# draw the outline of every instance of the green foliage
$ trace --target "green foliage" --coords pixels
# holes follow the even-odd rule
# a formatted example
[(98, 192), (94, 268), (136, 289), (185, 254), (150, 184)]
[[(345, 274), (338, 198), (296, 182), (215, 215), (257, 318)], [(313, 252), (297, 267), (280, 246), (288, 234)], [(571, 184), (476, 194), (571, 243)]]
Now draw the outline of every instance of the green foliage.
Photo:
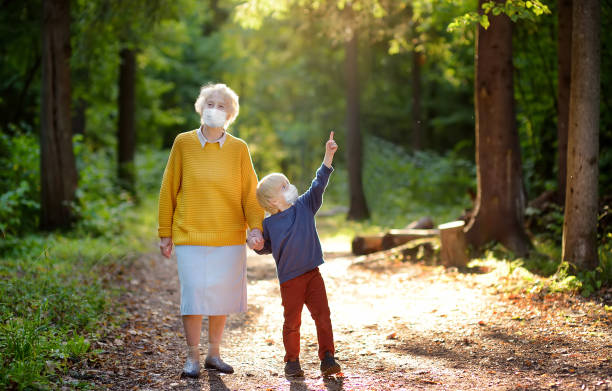
[(97, 353), (91, 351), (90, 341), (101, 337), (107, 332), (106, 328), (119, 318), (114, 302), (118, 293), (113, 283), (116, 277), (113, 271), (126, 266), (136, 254), (147, 250), (155, 233), (155, 198), (147, 195), (139, 208), (129, 208), (123, 216), (124, 231), (119, 235), (94, 238), (78, 232), (71, 232), (68, 236), (59, 234), (44, 235), (30, 235), (20, 238), (11, 238), (3, 242), (4, 249), (0, 259), (0, 389), (59, 389), (62, 385), (62, 376), (66, 374), (72, 364)]
[(612, 246), (609, 242), (599, 246), (598, 252), (600, 263), (594, 270), (579, 270), (573, 265), (567, 262), (561, 262), (555, 275), (551, 287), (551, 291), (579, 291), (584, 297), (588, 297), (602, 288), (612, 286)]
[(66, 372), (71, 360), (78, 361), (89, 352), (89, 342), (84, 339), (96, 331), (96, 325), (104, 320), (103, 314), (107, 309), (108, 292), (102, 289), (99, 277), (100, 265), (112, 244), (102, 240), (95, 242), (76, 240), (79, 246), (92, 246), (86, 250), (93, 256), (87, 258), (80, 252), (59, 255), (54, 250), (65, 243), (67, 239), (55, 236), (43, 237), (32, 236), (13, 242), (12, 249), (0, 261), (0, 294), (2, 298), (0, 304), (0, 389), (23, 389), (45, 387), (59, 381), (61, 374)]
[(472, 11), (456, 18), (453, 22), (448, 25), (448, 30), (453, 31), (461, 27), (471, 26), (477, 23), (486, 29), (490, 26), (489, 15), (496, 16), (506, 14), (514, 22), (521, 20), (526, 20), (535, 21), (540, 16), (544, 14), (550, 14), (551, 12), (547, 5), (538, 0), (527, 1), (519, 0), (506, 0), (505, 2), (489, 1), (482, 4), (482, 13)]
[(9, 134), (30, 133), (37, 129), (39, 122), (39, 113), (38, 102), (40, 98), (41, 42), (41, 29), (42, 1), (38, 0), (4, 2), (0, 10), (0, 47), (2, 51), (0, 58), (0, 132)]
[(12, 137), (5, 133), (0, 133), (0, 166), (4, 168), (0, 173), (0, 234), (3, 238), (17, 236), (27, 232), (38, 225), (39, 212), (40, 208), (39, 147), (36, 138), (30, 135), (18, 134)]
[[(425, 216), (431, 216), (438, 225), (443, 222), (457, 219), (464, 209), (472, 205), (467, 191), (475, 187), (475, 170), (472, 163), (457, 157), (450, 153), (443, 155), (428, 151), (420, 151), (408, 153), (401, 148), (381, 139), (370, 137), (365, 142), (364, 184), (366, 196), (372, 215), (372, 224), (384, 227), (400, 228), (415, 220)], [(334, 184), (329, 186), (335, 188), (332, 199), (344, 205), (348, 204), (346, 188), (348, 187), (345, 175), (334, 177)], [(338, 198), (339, 193), (345, 195), (342, 199)]]
[(115, 155), (114, 151), (107, 148), (95, 150), (82, 143), (82, 137), (75, 137), (75, 152), (77, 159), (77, 167), (79, 174), (79, 185), (76, 192), (77, 198), (74, 208), (79, 217), (76, 228), (79, 232), (90, 235), (111, 237), (122, 232), (124, 225), (124, 216), (129, 207), (133, 206), (133, 201), (128, 193), (119, 189), (116, 183), (117, 172)]

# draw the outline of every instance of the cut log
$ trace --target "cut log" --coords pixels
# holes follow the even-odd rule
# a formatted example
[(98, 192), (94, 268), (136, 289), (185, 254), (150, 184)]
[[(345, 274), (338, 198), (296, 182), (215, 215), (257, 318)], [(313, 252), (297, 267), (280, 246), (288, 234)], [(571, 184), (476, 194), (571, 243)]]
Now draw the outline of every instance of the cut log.
[(403, 229), (401, 230), (391, 230), (385, 234), (382, 240), (382, 249), (385, 250), (398, 246), (413, 240), (427, 238), (439, 235), (438, 229)]
[(364, 255), (376, 252), (382, 250), (382, 242), (384, 234), (377, 234), (379, 235), (365, 236), (357, 236), (353, 239), (352, 244), (352, 253), (355, 255)]
[[(403, 230), (392, 230), (386, 234), (359, 236), (355, 236), (352, 242), (352, 251), (354, 255), (364, 255), (383, 250), (392, 248), (405, 243), (411, 240), (430, 237), (437, 235), (437, 231), (432, 235), (427, 234), (424, 236), (422, 231), (428, 229), (432, 229), (436, 226), (430, 217), (424, 217), (412, 222)], [(383, 238), (387, 235), (401, 234), (408, 233), (408, 237), (398, 238), (387, 238), (389, 248), (383, 245)]]
[(449, 267), (447, 266), (465, 267), (469, 260), (467, 249), (467, 244), (464, 231), (465, 221), (453, 221), (439, 226), (441, 245), (441, 260), (443, 265)]

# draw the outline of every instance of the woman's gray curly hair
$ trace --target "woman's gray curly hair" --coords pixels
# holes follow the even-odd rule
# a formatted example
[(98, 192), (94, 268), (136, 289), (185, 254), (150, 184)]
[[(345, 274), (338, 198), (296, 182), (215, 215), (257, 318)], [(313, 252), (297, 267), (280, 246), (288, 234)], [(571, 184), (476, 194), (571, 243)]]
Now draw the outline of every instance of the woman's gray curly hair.
[(222, 83), (209, 83), (201, 87), (199, 95), (194, 105), (196, 111), (200, 116), (202, 125), (203, 123), (202, 114), (205, 108), (206, 99), (211, 95), (215, 93), (219, 93), (227, 98), (231, 104), (228, 112), (230, 115), (225, 125), (227, 127), (232, 124), (238, 115), (239, 111), (239, 96), (229, 87)]

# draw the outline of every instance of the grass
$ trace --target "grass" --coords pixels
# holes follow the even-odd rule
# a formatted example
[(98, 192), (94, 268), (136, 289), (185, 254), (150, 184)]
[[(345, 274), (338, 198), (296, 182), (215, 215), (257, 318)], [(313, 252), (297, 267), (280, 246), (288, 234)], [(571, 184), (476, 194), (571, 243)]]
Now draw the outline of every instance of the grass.
[(119, 317), (113, 303), (119, 292), (112, 282), (114, 278), (113, 269), (127, 266), (137, 253), (150, 250), (150, 243), (155, 237), (155, 210), (153, 198), (148, 198), (138, 207), (126, 210), (123, 222), (124, 234), (118, 235), (91, 237), (78, 230), (67, 234), (55, 233), (44, 235), (32, 235), (19, 239), (13, 243), (11, 248), (4, 244), (0, 267), (0, 389), (52, 389), (64, 386), (71, 388), (88, 388), (87, 382), (64, 384), (62, 379), (72, 364), (92, 354), (91, 342), (105, 333)]

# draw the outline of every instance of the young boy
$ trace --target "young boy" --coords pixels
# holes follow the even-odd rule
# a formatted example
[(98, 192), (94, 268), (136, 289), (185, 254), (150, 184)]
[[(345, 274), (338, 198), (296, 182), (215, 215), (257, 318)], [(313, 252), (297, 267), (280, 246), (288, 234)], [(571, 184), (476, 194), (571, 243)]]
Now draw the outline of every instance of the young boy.
[(322, 203), (322, 197), (330, 175), (333, 170), (331, 164), (338, 146), (334, 140), (332, 131), (326, 145), (325, 157), (308, 191), (298, 197), (297, 190), (282, 173), (274, 173), (266, 176), (258, 184), (256, 193), (259, 204), (271, 214), (263, 222), (263, 242), (256, 242), (253, 237), (249, 236), (251, 246), (259, 255), (272, 253), (276, 263), (284, 310), (283, 341), (285, 348), (285, 374), (291, 377), (304, 376), (299, 362), (301, 314), (304, 303), (308, 308), (316, 326), (319, 349), (318, 354), (321, 361), (320, 371), (325, 376), (340, 372), (340, 367), (333, 357), (335, 352), (330, 314), (324, 282), (318, 268), (323, 262), (322, 251), (315, 224), (315, 215)]

